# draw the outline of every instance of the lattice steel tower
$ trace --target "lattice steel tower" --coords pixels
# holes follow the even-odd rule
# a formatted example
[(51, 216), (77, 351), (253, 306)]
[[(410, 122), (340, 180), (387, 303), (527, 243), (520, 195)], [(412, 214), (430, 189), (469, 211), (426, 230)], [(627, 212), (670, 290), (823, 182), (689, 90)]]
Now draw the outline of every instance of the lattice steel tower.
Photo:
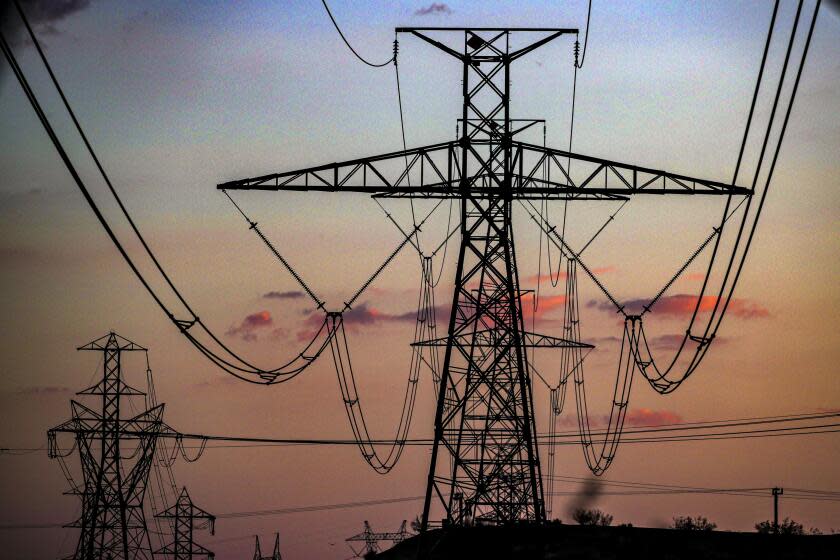
[[(621, 200), (630, 195), (725, 195), (749, 193), (741, 187), (597, 158), (523, 142), (516, 135), (538, 121), (520, 121), (510, 117), (510, 64), (561, 35), (578, 33), (574, 29), (431, 28), (397, 28), (398, 33), (411, 33), (461, 62), (462, 97), (461, 132), (457, 140), (370, 157), (218, 184), (220, 190), (318, 191), (366, 193), (379, 198), (456, 198), (460, 203), (460, 244), (447, 338), (420, 343), (446, 347), (435, 418), (434, 436), (422, 525), (428, 527), (434, 505), (443, 509), (442, 521), (457, 524), (476, 521), (494, 523), (546, 519), (526, 347), (590, 347), (580, 343), (524, 331), (512, 222), (512, 202), (533, 199), (582, 200)], [(511, 46), (511, 36), (526, 37), (541, 36), (530, 44)], [(432, 36), (436, 33), (459, 39), (454, 47)], [(443, 453), (452, 461), (440, 460)]]
[(260, 542), (258, 534), (255, 537), (255, 549), (253, 557), (253, 560), (282, 560), (282, 556), (280, 550), (279, 532), (275, 534), (275, 538), (273, 551), (271, 556), (263, 556), (262, 554)]
[(211, 559), (215, 557), (214, 553), (206, 548), (194, 542), (195, 520), (204, 520), (208, 522), (210, 533), (214, 535), (215, 516), (194, 505), (185, 486), (181, 492), (175, 504), (166, 510), (154, 516), (171, 520), (173, 528), (173, 541), (155, 552), (159, 555), (164, 555), (175, 560), (190, 560), (194, 558), (204, 557)]
[(136, 397), (146, 394), (127, 385), (121, 377), (121, 357), (123, 352), (142, 351), (146, 349), (112, 332), (78, 349), (101, 352), (103, 356), (103, 376), (100, 382), (76, 394), (101, 397), (101, 412), (97, 412), (75, 401), (71, 401), (72, 419), (48, 431), (49, 454), (53, 458), (61, 456), (56, 435), (62, 433), (73, 434), (80, 458), (83, 475), (83, 488), (73, 488), (71, 492), (79, 494), (82, 500), (81, 518), (69, 526), (82, 528), (74, 558), (80, 560), (152, 560), (153, 556), (148, 536), (143, 501), (158, 435), (162, 427), (163, 403), (128, 419), (121, 418), (121, 402), (124, 397)]

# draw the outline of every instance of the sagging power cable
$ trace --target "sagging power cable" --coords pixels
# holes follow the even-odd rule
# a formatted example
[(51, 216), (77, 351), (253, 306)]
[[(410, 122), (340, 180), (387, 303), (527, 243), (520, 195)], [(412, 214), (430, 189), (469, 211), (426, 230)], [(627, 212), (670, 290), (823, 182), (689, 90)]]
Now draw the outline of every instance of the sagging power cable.
[[(661, 369), (654, 360), (647, 345), (638, 349), (638, 361), (645, 364), (642, 371), (652, 387), (660, 393), (672, 392), (695, 371), (711, 345), (722, 322), (741, 274), (767, 195), (783, 141), (809, 49), (821, 2), (818, 0), (814, 9), (783, 119), (770, 163), (758, 199), (757, 208), (750, 221), (750, 209), (754, 197), (749, 197), (718, 292), (702, 335), (693, 335), (692, 330), (704, 296), (718, 247), (717, 242), (706, 275), (684, 338), (670, 364)], [(792, 52), (796, 39), (803, 4), (800, 0), (787, 46), (785, 57), (752, 182), (752, 192), (756, 191), (771, 133), (773, 129), (780, 98), (785, 85)], [(742, 143), (742, 151), (749, 134), (755, 104), (760, 88), (764, 69), (778, 9), (776, 1), (766, 43), (747, 126)], [(689, 339), (697, 343), (694, 354), (689, 363), (677, 377), (669, 376)], [(743, 154), (739, 153), (734, 177), (737, 178)], [(722, 228), (729, 206), (729, 200), (722, 219)], [(640, 341), (645, 342), (643, 329)]]
[(369, 66), (376, 68), (384, 67), (396, 60), (396, 51), (391, 58), (384, 62), (379, 64), (371, 62), (360, 55), (354, 48), (347, 39), (336, 21), (328, 5), (325, 0), (321, 1), (329, 17), (342, 40), (348, 48), (360, 61)]
[[(15, 2), (16, 8), (65, 107), (72, 119), (77, 131), (83, 139), (88, 152), (96, 164), (99, 172), (144, 249), (165, 281), (190, 315), (189, 319), (178, 319), (151, 286), (129, 255), (104, 217), (57, 136), (5, 38), (0, 32), (3, 53), (44, 129), (83, 196), (105, 231), (134, 274), (164, 313), (187, 338), (204, 354), (228, 373), (250, 383), (264, 384), (275, 381), (277, 376), (286, 375), (290, 378), (300, 372), (299, 368), (287, 369), (288, 364), (272, 369), (257, 368), (231, 351), (200, 319), (168, 276), (129, 214), (76, 117), (19, 3)], [(212, 351), (194, 337), (188, 330), (197, 325), (237, 363), (231, 361)], [(261, 382), (247, 378), (242, 374), (258, 374), (271, 378)]]
[[(403, 452), (412, 420), (420, 372), (422, 364), (436, 364), (438, 360), (435, 347), (429, 347), (430, 355), (428, 360), (422, 360), (423, 342), (436, 339), (434, 298), (431, 294), (433, 275), (431, 259), (427, 257), (422, 260), (421, 286), (416, 315), (414, 338), (411, 348), (409, 371), (399, 422), (394, 440), (386, 454), (380, 454), (369, 432), (364, 412), (360, 400), (343, 317), (337, 314), (331, 314), (329, 318), (329, 328), (335, 333), (330, 337), (332, 354), (346, 413), (355, 439), (364, 459), (377, 473), (386, 474), (396, 465)], [(430, 366), (434, 377), (439, 380), (439, 372), (435, 370), (435, 366)]]
[[(16, 59), (9, 45), (3, 36), (3, 52), (32, 107), (74, 181), (105, 231), (134, 274), (161, 309), (187, 339), (204, 355), (219, 368), (244, 381), (257, 384), (274, 384), (290, 380), (303, 371), (317, 358), (330, 342), (322, 335), (326, 333), (326, 318), (313, 338), (294, 359), (278, 367), (269, 369), (256, 367), (234, 352), (210, 330), (188, 304), (169, 277), (136, 226), (101, 164), (96, 165), (124, 215), (149, 256), (162, 276), (191, 316), (186, 319), (179, 319), (168, 307), (143, 275), (122, 244), (98, 207), (58, 138)], [(59, 91), (66, 109), (71, 113), (78, 132), (84, 137), (86, 146), (92, 158), (98, 163), (98, 159), (66, 97), (36, 37), (18, 3), (17, 8), (48, 72), (55, 87)], [(190, 331), (197, 325), (222, 349), (225, 355), (212, 350)], [(364, 290), (396, 255), (407, 241), (403, 241), (375, 273), (356, 293), (351, 301), (360, 296)], [(249, 377), (254, 375), (259, 376), (260, 381)]]

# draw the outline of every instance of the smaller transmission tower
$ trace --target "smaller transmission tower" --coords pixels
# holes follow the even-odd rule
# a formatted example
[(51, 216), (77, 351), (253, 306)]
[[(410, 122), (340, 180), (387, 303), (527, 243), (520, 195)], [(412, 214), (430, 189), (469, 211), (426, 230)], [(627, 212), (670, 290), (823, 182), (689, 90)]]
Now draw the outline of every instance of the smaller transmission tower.
[(261, 548), (260, 545), (259, 536), (255, 536), (255, 550), (253, 560), (282, 560), (282, 556), (280, 552), (280, 548), (279, 533), (275, 533), (275, 539), (274, 548), (273, 552), (271, 556), (262, 556)]
[(194, 505), (185, 486), (175, 504), (166, 510), (155, 515), (155, 517), (172, 520), (174, 536), (174, 541), (155, 552), (160, 555), (166, 555), (174, 560), (189, 560), (199, 557), (206, 557), (210, 559), (215, 557), (213, 552), (194, 542), (193, 537), (196, 520), (207, 520), (209, 524), (210, 534), (214, 534), (215, 517), (202, 509)]
[(83, 488), (74, 484), (71, 492), (80, 495), (82, 502), (81, 518), (69, 526), (82, 528), (73, 558), (81, 560), (152, 560), (153, 556), (149, 540), (143, 506), (145, 492), (158, 437), (166, 427), (162, 420), (164, 404), (157, 405), (129, 419), (121, 418), (121, 403), (124, 398), (142, 396), (146, 394), (127, 385), (122, 378), (121, 359), (123, 352), (147, 350), (112, 332), (77, 349), (100, 352), (103, 356), (103, 375), (100, 382), (76, 394), (100, 398), (101, 406), (99, 413), (71, 399), (72, 419), (48, 431), (49, 457), (64, 458), (57, 444), (57, 433), (73, 434), (83, 473)]
[(405, 519), (397, 532), (386, 532), (378, 533), (373, 531), (366, 519), (364, 522), (364, 531), (345, 540), (349, 543), (354, 542), (360, 542), (364, 543), (364, 548), (357, 552), (351, 545), (349, 545), (354, 552), (356, 557), (365, 558), (381, 552), (380, 541), (390, 541), (396, 544), (408, 538), (409, 534), (406, 528), (407, 522)]

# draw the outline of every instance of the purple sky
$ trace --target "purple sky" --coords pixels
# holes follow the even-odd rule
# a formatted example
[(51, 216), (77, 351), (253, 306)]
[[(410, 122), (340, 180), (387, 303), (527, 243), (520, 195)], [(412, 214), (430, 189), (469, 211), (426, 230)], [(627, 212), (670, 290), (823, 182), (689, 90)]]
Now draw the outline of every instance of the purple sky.
[[(234, 347), (264, 366), (295, 355), (317, 312), (215, 187), (218, 182), (400, 149), (401, 143), (393, 70), (363, 67), (342, 44), (318, 1), (269, 3), (76, 2), (75, 11), (39, 13), (37, 26), (59, 78), (130, 211), (171, 275), (205, 320)], [(37, 448), (45, 443), (45, 430), (69, 418), (68, 400), (97, 374), (96, 357), (73, 349), (111, 329), (149, 348), (167, 423), (185, 432), (274, 437), (351, 437), (332, 366), (326, 359), (289, 384), (268, 388), (239, 383), (208, 364), (175, 330), (138, 285), (83, 202), (4, 63), (0, 89), (0, 447)], [(820, 17), (771, 193), (733, 306), (714, 349), (695, 375), (673, 395), (661, 397), (639, 382), (630, 400), (635, 421), (696, 421), (805, 412), (840, 408), (840, 333), (833, 322), (840, 314), (840, 179), (840, 16), (826, 9)], [(585, 67), (579, 72), (574, 151), (716, 180), (730, 181), (770, 14), (769, 3), (595, 2)], [(372, 473), (354, 448), (253, 447), (209, 449), (198, 463), (176, 462), (175, 474), (199, 505), (214, 514), (420, 495), (423, 491), (429, 450), (411, 447), (388, 477)], [(242, 193), (236, 198), (332, 309), (348, 298), (401, 239), (373, 201), (360, 195)], [(793, 486), (840, 490), (840, 444), (831, 436), (622, 446), (607, 479), (719, 487)], [(622, 301), (647, 300), (709, 233), (724, 201), (693, 198), (676, 201), (633, 199), (587, 253), (587, 261)], [(391, 438), (407, 373), (418, 272), (416, 256), (404, 251), (358, 303), (348, 330), (370, 427), (376, 437)], [(396, 25), (585, 25), (586, 2), (451, 2), (446, 10), (429, 10), (431, 3), (405, 2), (332, 2), (333, 12), (358, 50), (373, 60), (388, 58)], [(200, 540), (221, 558), (251, 557), (251, 535), (281, 533), (284, 559), (348, 557), (343, 539), (361, 530), (365, 518), (378, 530), (392, 530), (421, 511), (420, 501), (317, 513), (219, 520), (217, 535)], [(459, 69), (425, 44), (403, 37), (400, 44), (400, 74), (409, 146), (451, 139), (459, 109)], [(23, 456), (0, 455), (0, 523), (62, 523), (77, 513), (57, 465), (43, 451)], [(513, 77), (514, 115), (548, 120), (548, 144), (564, 148), (568, 141), (572, 41), (558, 41), (523, 60)], [(597, 503), (621, 522), (655, 526), (683, 514), (706, 515), (724, 529), (745, 530), (772, 514), (772, 500), (729, 496), (651, 497), (610, 496)], [(607, 413), (620, 325), (590, 285), (581, 285), (584, 336), (600, 346), (586, 362), (592, 415)], [(80, 169), (123, 240), (131, 233), (95, 175), (32, 50), (18, 37), (16, 53)], [(686, 305), (698, 288), (702, 257), (671, 289), (648, 325), (657, 351), (667, 357), (675, 336), (685, 331)], [(0, 545), (11, 558), (55, 558), (73, 549), (74, 530), (0, 530)], [(514, 215), (523, 288), (535, 287), (539, 234), (522, 211)], [(618, 204), (571, 204), (569, 243), (581, 247)], [(840, 527), (837, 503), (783, 501), (782, 514), (823, 530)], [(563, 289), (543, 281), (537, 331), (559, 335)], [(430, 377), (423, 374), (411, 436), (430, 437), (434, 407)], [(560, 447), (556, 472), (576, 476), (588, 473), (579, 448)], [(455, 250), (450, 246), (436, 298), (445, 309), (451, 297)], [(424, 228), (423, 241), (428, 247), (441, 240), (447, 221), (445, 207)], [(535, 383), (538, 430), (546, 424), (549, 394)], [(127, 361), (126, 376), (135, 387), (145, 382), (140, 358)], [(403, 225), (411, 222), (405, 202), (384, 203)], [(536, 366), (556, 378), (557, 363), (538, 353)], [(791, 22), (794, 4), (783, 1), (782, 21)], [(568, 519), (562, 497), (555, 502), (555, 514)], [(131, 255), (141, 256), (139, 244), (126, 242)], [(554, 202), (550, 213), (558, 220), (563, 203)]]

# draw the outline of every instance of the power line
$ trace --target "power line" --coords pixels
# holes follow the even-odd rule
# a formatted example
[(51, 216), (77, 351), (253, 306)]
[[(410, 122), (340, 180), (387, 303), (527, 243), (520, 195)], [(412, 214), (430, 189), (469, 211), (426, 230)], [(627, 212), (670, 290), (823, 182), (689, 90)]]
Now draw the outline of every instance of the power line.
[[(652, 443), (724, 440), (828, 434), (840, 433), (840, 422), (759, 428), (770, 424), (840, 417), (840, 413), (822, 413), (817, 414), (782, 417), (769, 417), (765, 420), (723, 421), (689, 424), (675, 424), (624, 431), (626, 435), (639, 437), (622, 437), (621, 443)], [(173, 435), (182, 449), (218, 449), (248, 447), (321, 446), (358, 446), (357, 439), (331, 438), (265, 438), (182, 433)], [(574, 430), (549, 434), (537, 434), (536, 440), (541, 444), (547, 444), (553, 436), (556, 445), (579, 445), (579, 433)], [(428, 438), (416, 438), (395, 440), (370, 438), (365, 441), (369, 446), (388, 446), (396, 443), (412, 446), (429, 446), (432, 442)], [(602, 431), (591, 432), (594, 443), (610, 434)], [(200, 440), (202, 445), (193, 447), (183, 446), (183, 440)], [(37, 448), (5, 448), (10, 452), (24, 452), (37, 451)], [(752, 425), (753, 429), (726, 431), (713, 431), (728, 428), (733, 428)], [(216, 446), (209, 442), (225, 442)], [(676, 431), (690, 433), (672, 433)], [(127, 436), (133, 435), (126, 431)]]
[(383, 67), (396, 60), (396, 52), (393, 57), (386, 61), (380, 64), (372, 63), (360, 55), (349, 42), (337, 23), (330, 9), (325, 0), (321, 1), (329, 17), (344, 43), (355, 56), (362, 62), (369, 66), (376, 68)]
[(261, 516), (278, 515), (324, 511), (340, 509), (347, 509), (399, 503), (422, 500), (425, 496), (410, 496), (404, 497), (390, 498), (375, 500), (349, 502), (345, 503), (316, 505), (264, 510), (231, 512), (219, 514), (216, 518), (235, 518)]
[[(727, 495), (743, 497), (766, 497), (767, 488), (712, 488), (612, 480), (598, 480), (605, 485), (636, 487), (640, 490), (622, 491), (599, 491), (598, 496), (639, 496), (700, 494)], [(422, 500), (425, 496), (406, 496), (400, 497), (327, 504), (309, 505), (271, 509), (238, 511), (223, 513), (215, 516), (220, 519), (229, 519), (294, 514), (358, 508), (409, 502)], [(840, 492), (831, 490), (812, 490), (790, 489), (790, 496), (786, 487), (785, 499), (792, 499), (835, 502), (840, 500)], [(60, 528), (62, 524), (47, 524), (32, 524), (0, 525), (0, 530)], [(580, 477), (556, 476), (557, 480), (581, 483), (593, 480)], [(579, 492), (553, 492), (554, 496), (570, 496), (579, 495)], [(800, 496), (794, 492), (807, 492), (813, 496)]]
[[(737, 493), (741, 495), (753, 495), (766, 498), (768, 487), (744, 488), (716, 488), (666, 484), (613, 480), (587, 478), (564, 475), (551, 476), (554, 480), (579, 484), (585, 484), (590, 483), (594, 480), (601, 485), (635, 489), (639, 491), (650, 490), (650, 494), (687, 493), (715, 493), (728, 494)], [(790, 489), (790, 496), (797, 496), (804, 499), (812, 497), (829, 498), (840, 498), (840, 492), (831, 490), (808, 490)], [(600, 494), (625, 495), (620, 493), (610, 492), (598, 492)], [(785, 496), (789, 497), (787, 490)]]
[[(588, 5), (586, 26), (585, 29), (585, 36), (582, 53), (581, 54), (579, 64), (576, 59), (575, 68), (582, 68), (584, 61), (587, 48), (589, 31), (589, 27), (591, 18), (591, 10), (592, 4), (591, 0), (589, 0)], [(576, 56), (579, 48), (579, 44), (576, 40)]]

